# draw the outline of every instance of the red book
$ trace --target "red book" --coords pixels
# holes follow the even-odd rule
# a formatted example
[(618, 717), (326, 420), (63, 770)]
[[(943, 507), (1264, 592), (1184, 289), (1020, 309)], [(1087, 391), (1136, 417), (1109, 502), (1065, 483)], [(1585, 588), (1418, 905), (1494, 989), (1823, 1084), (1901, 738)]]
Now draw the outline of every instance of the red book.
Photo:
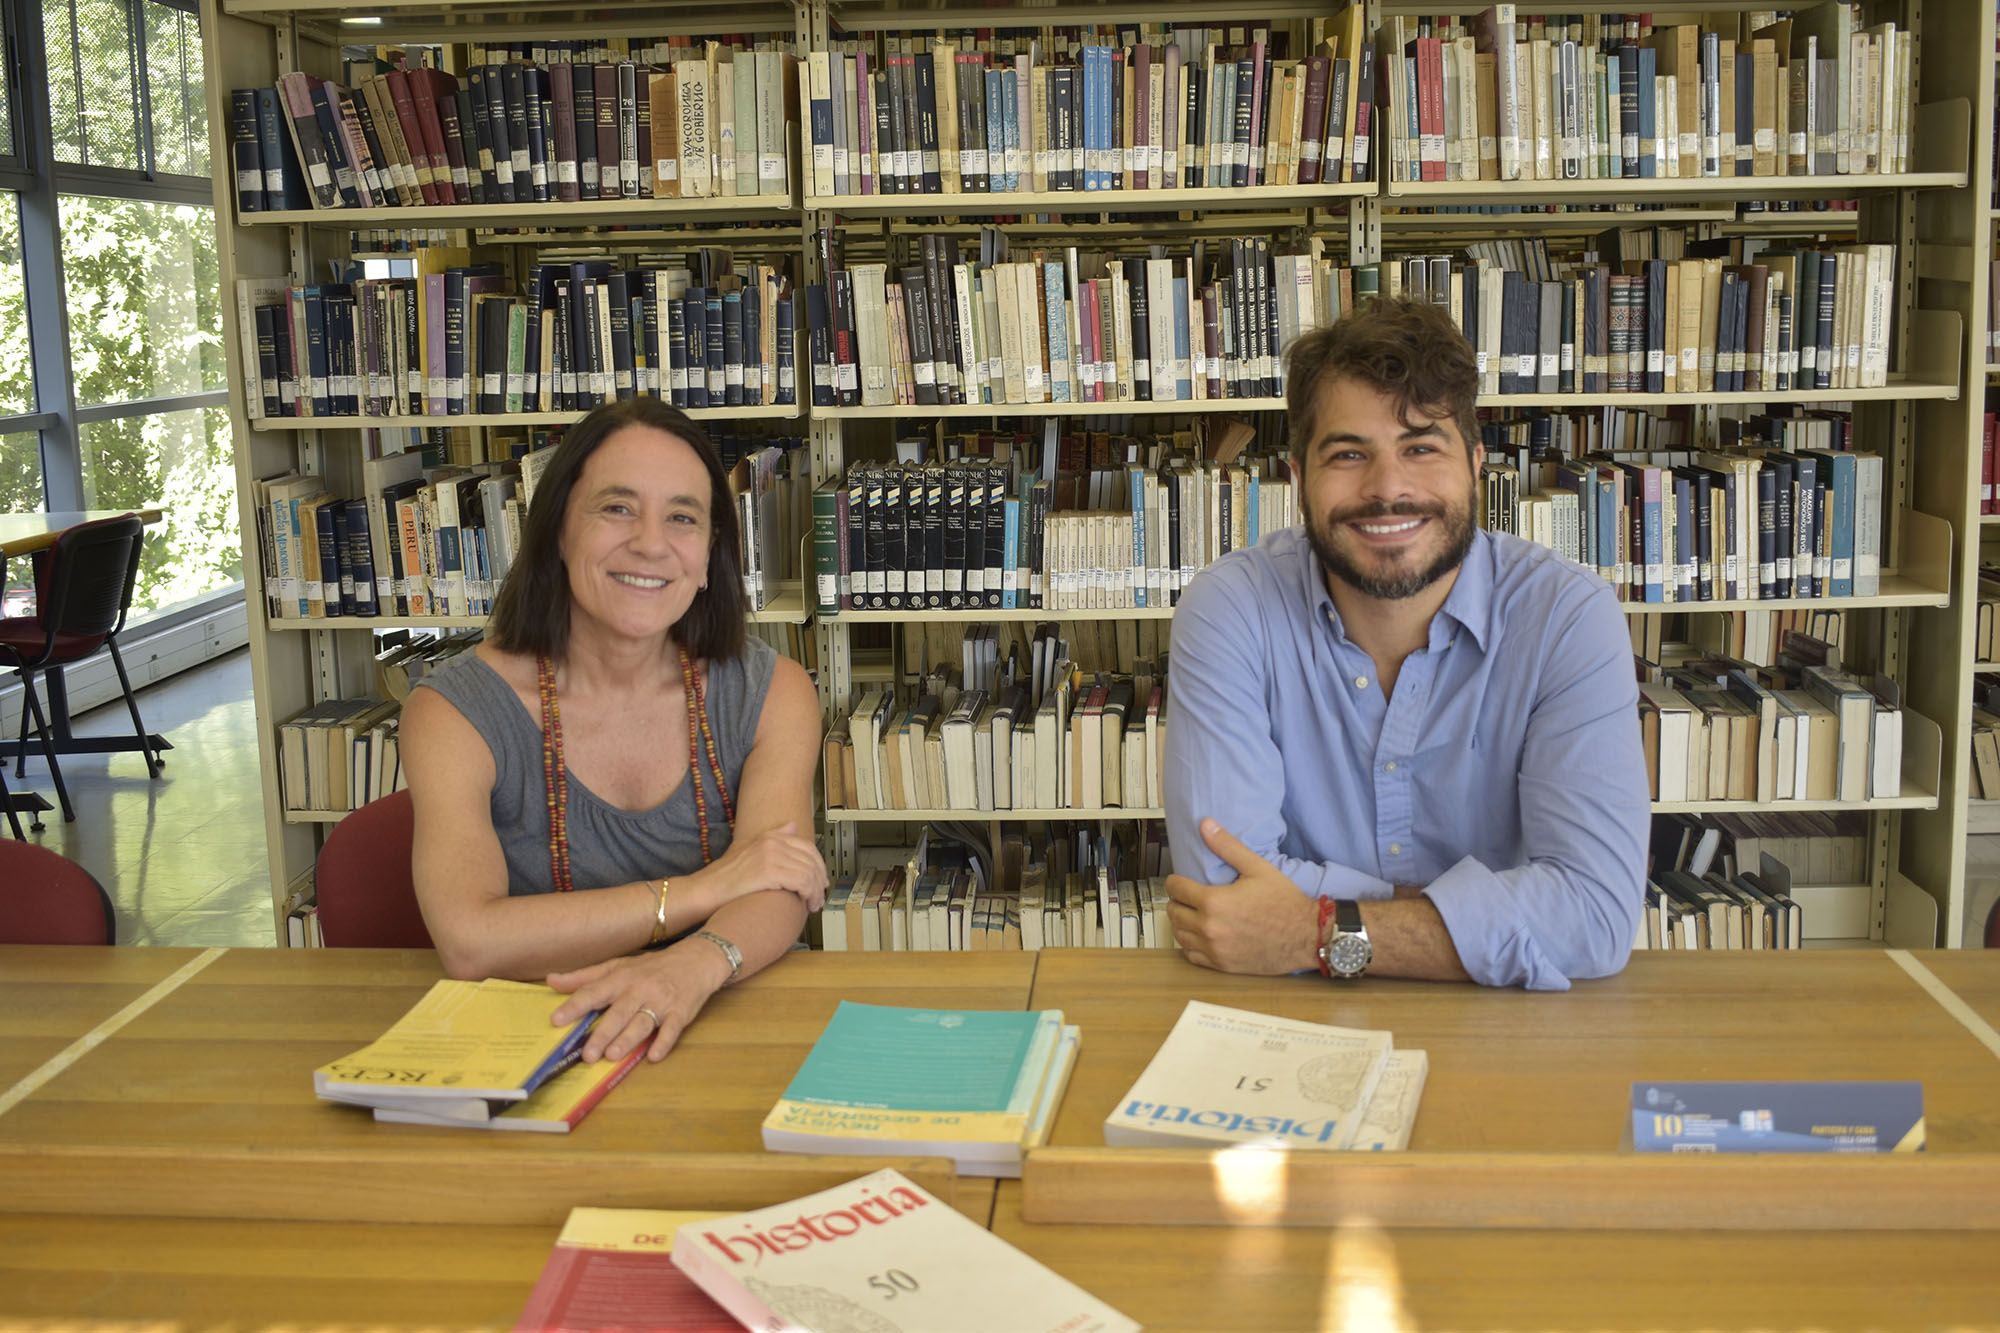
[(441, 96), (456, 99), (456, 85), (451, 76), (438, 70), (421, 69), (409, 72), (408, 78), (425, 152), (430, 161), (438, 202), (444, 205), (459, 202), (452, 180), (452, 165), (447, 152), (437, 99)]
[(1325, 132), (1328, 118), (1326, 105), (1332, 62), (1328, 56), (1313, 56), (1307, 63), (1307, 72), (1304, 90), (1297, 179), (1300, 184), (1318, 183), (1321, 179)]
[(600, 63), (592, 66), (595, 109), (596, 148), (599, 167), (599, 198), (610, 199), (621, 197), (619, 124), (618, 66), (611, 63)]
[(706, 1220), (711, 1214), (579, 1207), (572, 1211), (515, 1327), (515, 1333), (560, 1333), (606, 1329), (682, 1330), (686, 1333), (740, 1333), (742, 1326), (671, 1262), (673, 1232), (683, 1223)]
[(1266, 182), (1265, 155), (1270, 137), (1264, 122), (1266, 113), (1265, 94), (1265, 75), (1268, 59), (1267, 49), (1268, 33), (1260, 28), (1255, 35), (1251, 48), (1252, 81), (1249, 149), (1250, 153), (1249, 185), (1260, 185)]
[(439, 203), (428, 145), (422, 135), (422, 129), (408, 74), (402, 68), (390, 69), (384, 77), (406, 146), (416, 173), (423, 202), (429, 206)]
[(1419, 111), (1422, 180), (1445, 180), (1443, 145), (1445, 132), (1443, 96), (1442, 40), (1437, 38), (1426, 38), (1418, 40)]
[(555, 134), (555, 161), (550, 164), (550, 175), (555, 187), (554, 194), (559, 201), (576, 202), (580, 200), (578, 177), (578, 152), (574, 77), (576, 66), (567, 62), (555, 62), (548, 67)]

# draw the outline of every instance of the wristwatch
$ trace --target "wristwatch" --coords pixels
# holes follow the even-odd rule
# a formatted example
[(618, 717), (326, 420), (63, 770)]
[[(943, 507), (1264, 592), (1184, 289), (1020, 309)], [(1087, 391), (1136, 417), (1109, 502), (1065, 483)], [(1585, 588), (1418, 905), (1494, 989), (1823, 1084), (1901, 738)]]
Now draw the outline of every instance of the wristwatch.
[(1322, 973), (1333, 980), (1352, 980), (1364, 975), (1372, 959), (1372, 946), (1356, 900), (1333, 900), (1330, 904), (1332, 931), (1324, 931), (1329, 908), (1322, 907), (1322, 938), (1319, 949)]

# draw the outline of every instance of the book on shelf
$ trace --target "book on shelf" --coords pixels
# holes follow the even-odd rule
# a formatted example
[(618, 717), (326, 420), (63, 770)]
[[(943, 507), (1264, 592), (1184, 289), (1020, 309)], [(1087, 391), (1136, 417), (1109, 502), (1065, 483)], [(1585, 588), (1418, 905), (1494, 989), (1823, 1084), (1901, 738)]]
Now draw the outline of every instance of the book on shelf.
[(1363, 1120), (1373, 1120), (1368, 1148), (1387, 1147), (1398, 1137), (1405, 1143), (1422, 1086), (1417, 1063), (1405, 1062), (1391, 1089), (1391, 1101), (1369, 1114), (1394, 1045), (1390, 1032), (1315, 1024), (1190, 1000), (1146, 1067), (1104, 1121), (1104, 1139), (1111, 1146), (1265, 1147), (1339, 1150), (1353, 1147)]
[(895, 1008), (842, 1001), (762, 1127), (764, 1146), (773, 1151), (950, 1157), (959, 1171), (968, 1175), (1019, 1177), (1023, 1153), (1046, 1140), (1075, 1060), (1078, 1035), (1058, 1010), (1015, 1012)]
[(1885, 677), (1864, 681), (1831, 665), (1807, 663), (1785, 653), (1774, 666), (1762, 667), (1726, 655), (1691, 653), (1672, 657), (1671, 664), (1641, 662), (1640, 711), (1642, 741), (1655, 800), (1669, 803), (1729, 800), (1781, 805), (1789, 801), (1858, 801), (1901, 796), (1904, 722), (1899, 689)]
[(1135, 1333), (1140, 1326), (1022, 1253), (987, 1229), (890, 1169), (788, 1203), (707, 1221), (683, 1223), (674, 1236), (672, 1261), (746, 1327), (816, 1329), (870, 1327), (949, 1328), (964, 1332)]
[(1625, 242), (1599, 238), (1596, 247), (1562, 257), (1537, 240), (1468, 246), (1468, 258), (1421, 254), (1383, 261), (1376, 280), (1383, 295), (1425, 298), (1448, 308), (1480, 359), (1482, 396), (1535, 393), (1575, 394), (1813, 392), (1838, 400), (1841, 391), (1887, 386), (1896, 249), (1890, 244), (1863, 244), (1816, 249), (1763, 249), (1748, 263), (1731, 262), (1743, 248), (1692, 243), (1677, 257), (1618, 258)]
[(1265, 236), (1194, 241), (1187, 254), (1124, 258), (1077, 247), (1012, 247), (1003, 232), (986, 227), (973, 254), (954, 236), (926, 233), (916, 240), (922, 263), (848, 262), (830, 248), (827, 283), (807, 292), (813, 403), (830, 408), (976, 404), (1167, 403), (1278, 397), (1284, 393), (1284, 357), (1297, 337), (1328, 325), (1375, 290), (1376, 270), (1335, 265), (1313, 241), (1294, 253), (1279, 253)]
[(375, 1042), (314, 1070), (314, 1091), (319, 1098), (371, 1108), (408, 1109), (469, 1120), (490, 1118), (499, 1108), (526, 1100), (541, 1086), (578, 1061), (595, 1012), (562, 1029), (551, 1026), (550, 1017), (566, 998), (543, 985), (492, 979), (478, 982), (442, 980)]
[(545, 44), (537, 57), (511, 54), (527, 44), (470, 45), (460, 73), (402, 64), (356, 78), (352, 87), (300, 71), (287, 72), (271, 88), (232, 92), (232, 147), (239, 211), (567, 203), (620, 199), (787, 198), (794, 194), (788, 146), (799, 116), (790, 42), (615, 38), (585, 53)]
[[(1605, 407), (1580, 428), (1573, 418), (1487, 422), (1481, 515), (1483, 527), (1529, 538), (1610, 581), (1621, 600), (1658, 604), (1878, 596), (1884, 559), (1884, 458), (1851, 448), (1851, 424), (1844, 413), (1756, 417), (1726, 432), (1724, 448), (1693, 448), (1681, 425)], [(1640, 447), (1587, 448), (1588, 443), (1622, 438)], [(1636, 432), (1625, 429), (1636, 421), (1667, 428)]]
[(400, 761), (398, 734), (399, 701), (357, 700), (329, 700), (300, 713), (279, 727), (279, 759), (284, 808), (289, 812), (340, 812), (358, 809), (372, 800), (403, 788), (406, 784)]
[(1038, 949), (1048, 947), (1175, 948), (1163, 878), (1172, 869), (1160, 820), (1124, 822), (1108, 830), (1101, 824), (1040, 821), (1006, 824), (976, 854), (988, 869), (976, 873), (970, 861), (934, 849), (925, 830), (915, 852), (867, 855), (858, 874), (836, 880), (810, 926), (814, 944), (832, 951), (946, 951)]
[(811, 196), (842, 197), (918, 194), (1095, 193), (1186, 188), (1224, 189), (1359, 182), (1373, 180), (1367, 72), (1373, 63), (1361, 4), (1350, 4), (1326, 21), (1317, 45), (1302, 25), (1254, 23), (1211, 28), (1149, 23), (1013, 30), (1001, 28), (843, 39), (808, 55), (797, 75), (806, 109)]
[(496, 266), (470, 264), (463, 249), (432, 247), (417, 252), (417, 275), (300, 286), (278, 279), (240, 278), (237, 293), (246, 410), (253, 421), (284, 417), (397, 418), (581, 411), (648, 393), (686, 409), (796, 404), (794, 297), (781, 269), (705, 248), (690, 266), (617, 267), (599, 259), (528, 264), (518, 291)]
[(1887, 175), (1912, 170), (1914, 35), (1892, 21), (1863, 27), (1855, 5), (1827, 0), (1772, 22), (1772, 14), (1705, 14), (1698, 23), (1654, 24), (1650, 15), (1543, 16), (1511, 2), (1436, 20), (1389, 14), (1376, 33), (1385, 124), (1385, 176), (1392, 182), (1522, 181)]
[(1211, 456), (1237, 424), (1225, 420), (1202, 432), (1125, 433), (1047, 426), (1037, 452), (1028, 434), (947, 437), (943, 460), (917, 463), (857, 463), (813, 497), (819, 512), (814, 574), (833, 611), (1018, 609), (1075, 610), (1171, 606), (1195, 574), (1224, 555), (1298, 522), (1298, 497), (1288, 455), (1264, 448), (1232, 450), (1227, 463)]
[(716, 1214), (665, 1210), (575, 1207), (571, 1211), (514, 1327), (515, 1333), (588, 1333), (607, 1328), (675, 1330), (679, 1333), (736, 1333), (744, 1326), (714, 1301), (671, 1261), (675, 1234), (681, 1226), (711, 1220)]
[(1858, 836), (1828, 833), (1841, 824), (1825, 813), (1763, 813), (1744, 815), (1656, 815), (1635, 949), (1799, 949), (1804, 947), (1804, 911), (1791, 892), (1794, 882), (1822, 884), (1865, 880), (1867, 840), (1864, 823)]

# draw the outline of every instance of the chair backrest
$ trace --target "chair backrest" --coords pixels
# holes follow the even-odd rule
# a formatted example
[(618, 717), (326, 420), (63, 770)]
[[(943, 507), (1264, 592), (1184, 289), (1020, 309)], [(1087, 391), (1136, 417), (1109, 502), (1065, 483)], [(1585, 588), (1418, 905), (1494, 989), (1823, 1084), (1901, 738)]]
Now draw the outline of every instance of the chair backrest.
[(144, 522), (130, 514), (81, 524), (61, 532), (38, 573), (36, 620), (48, 637), (46, 646), (28, 665), (44, 665), (56, 656), (60, 636), (64, 662), (95, 651), (105, 637), (122, 629), (133, 596), (143, 548)]
[(0, 944), (115, 944), (115, 921), (110, 900), (99, 882), (79, 865), (39, 845), (0, 838)]
[(319, 853), (314, 872), (320, 931), (326, 945), (334, 947), (425, 948), (434, 947), (417, 903), (412, 870), (413, 808), (407, 789), (375, 800), (339, 821)]

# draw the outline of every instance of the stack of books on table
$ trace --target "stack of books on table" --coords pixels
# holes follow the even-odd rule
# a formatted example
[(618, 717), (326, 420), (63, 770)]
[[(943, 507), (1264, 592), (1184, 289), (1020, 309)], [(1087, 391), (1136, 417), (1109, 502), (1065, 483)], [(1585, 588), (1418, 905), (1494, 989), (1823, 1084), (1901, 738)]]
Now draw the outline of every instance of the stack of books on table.
[(492, 979), (478, 982), (439, 980), (419, 1003), (373, 1043), (314, 1071), (314, 1089), (319, 1098), (370, 1108), (378, 1121), (508, 1130), (568, 1133), (631, 1069), (645, 1052), (643, 1045), (620, 1062), (580, 1063), (584, 1041), (597, 1016), (594, 1012), (566, 1029), (553, 1026), (549, 1019), (566, 997), (543, 985)]
[(615, 1328), (671, 1329), (721, 1333), (740, 1327), (837, 1333), (844, 1330), (952, 1330), (957, 1333), (1135, 1333), (1139, 1325), (1008, 1244), (978, 1223), (893, 1170), (883, 1170), (798, 1199), (731, 1216), (621, 1209), (574, 1208), (518, 1323), (516, 1333)]
[(1222, 1148), (1236, 1146), (1290, 1149), (1381, 1151), (1407, 1148), (1429, 1064), (1422, 1050), (1395, 1050), (1389, 1031), (1334, 1027), (1191, 1001), (1153, 1059), (1104, 1122), (1105, 1141), (1109, 1146)]
[(763, 1126), (764, 1146), (774, 1151), (949, 1157), (963, 1175), (1019, 1177), (1023, 1153), (1045, 1141), (1075, 1060), (1079, 1034), (1057, 1010), (1020, 1012), (896, 1008), (843, 1001)]

